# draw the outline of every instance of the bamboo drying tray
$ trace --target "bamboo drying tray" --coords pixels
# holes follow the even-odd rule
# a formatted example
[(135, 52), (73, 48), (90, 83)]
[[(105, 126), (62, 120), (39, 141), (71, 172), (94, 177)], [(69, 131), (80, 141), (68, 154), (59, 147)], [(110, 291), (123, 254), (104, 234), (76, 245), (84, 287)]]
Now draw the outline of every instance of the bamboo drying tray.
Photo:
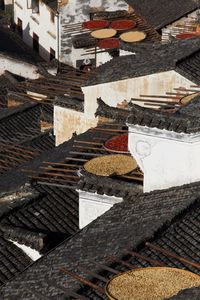
[(137, 168), (137, 164), (135, 160), (130, 156), (118, 154), (114, 155), (104, 155), (90, 160), (84, 164), (84, 168), (86, 171), (95, 175), (101, 176), (122, 175), (129, 173), (135, 169)]
[(116, 35), (117, 31), (113, 29), (98, 29), (100, 30), (96, 30), (92, 32), (91, 31), (91, 36), (97, 39), (101, 39), (110, 38)]
[(147, 35), (146, 34), (145, 32), (141, 31), (130, 31), (125, 33), (124, 33), (120, 35), (120, 39), (125, 42), (130, 43), (135, 42), (139, 42), (145, 39)]
[(122, 134), (113, 137), (107, 140), (103, 146), (108, 152), (114, 153), (127, 154), (129, 153), (128, 148), (128, 134)]
[(145, 268), (140, 268), (129, 271), (118, 275), (112, 278), (108, 283), (106, 287), (106, 294), (110, 300), (142, 300), (140, 299), (149, 300), (161, 300), (172, 297), (172, 296), (177, 294), (180, 291), (184, 289), (189, 288), (200, 285), (200, 276), (191, 272), (180, 269), (167, 267), (149, 267)]
[(133, 29), (135, 26), (136, 28), (136, 22), (134, 20), (124, 19), (122, 20), (118, 20), (112, 21), (111, 25), (109, 26), (112, 28), (118, 31), (123, 31)]

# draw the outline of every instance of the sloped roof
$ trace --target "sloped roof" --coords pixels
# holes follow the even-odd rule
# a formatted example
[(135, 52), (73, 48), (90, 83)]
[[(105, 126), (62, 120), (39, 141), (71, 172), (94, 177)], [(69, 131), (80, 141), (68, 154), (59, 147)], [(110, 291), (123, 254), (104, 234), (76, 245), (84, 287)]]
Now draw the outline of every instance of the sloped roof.
[(24, 142), (28, 139), (32, 138), (40, 134), (40, 122), (42, 113), (46, 114), (52, 121), (53, 114), (53, 110), (40, 103), (26, 103), (26, 104), (16, 107), (2, 110), (0, 117), (0, 139), (5, 141), (14, 142), (15, 144), (19, 144)]
[(199, 5), (198, 1), (194, 0), (151, 0), (151, 4), (148, 0), (139, 1), (141, 0), (125, 0), (127, 3), (135, 9), (135, 11), (142, 15), (147, 21), (148, 22), (157, 29), (158, 29), (162, 28), (171, 23), (172, 23), (180, 18), (197, 9)]
[(165, 129), (169, 131), (173, 131), (179, 133), (184, 133), (188, 134), (200, 132), (200, 119), (199, 115), (200, 105), (200, 97), (198, 94), (194, 99), (194, 100), (190, 102), (186, 105), (180, 108), (175, 112), (170, 114), (139, 106), (135, 104), (133, 106), (127, 121), (130, 124), (145, 126), (150, 127), (155, 127), (161, 129)]
[(191, 81), (198, 85), (200, 84), (200, 67), (199, 69), (200, 61), (200, 50), (191, 55), (187, 58), (181, 61), (177, 64), (176, 71)]
[(97, 99), (98, 107), (95, 113), (95, 116), (100, 116), (105, 117), (110, 119), (114, 119), (118, 121), (119, 122), (125, 123), (127, 118), (130, 113), (130, 111), (128, 110), (112, 107), (108, 105), (100, 98)]
[(5, 73), (0, 76), (0, 109), (8, 107), (7, 106), (7, 99), (6, 94), (7, 96), (7, 91), (8, 89), (13, 90), (15, 90), (15, 88), (18, 82), (15, 78), (10, 72), (6, 71)]
[(0, 238), (0, 285), (4, 284), (7, 281), (17, 274), (18, 274), (22, 271), (28, 266), (32, 263), (32, 261), (22, 250), (17, 247), (11, 242), (6, 239), (1, 235)]
[(180, 69), (179, 62), (182, 62), (189, 57), (199, 51), (200, 47), (200, 38), (194, 38), (182, 41), (176, 40), (171, 43), (167, 44), (146, 44), (146, 47), (144, 44), (135, 46), (135, 54), (124, 56), (117, 57), (97, 68), (94, 73), (90, 72), (88, 81), (84, 84), (89, 86), (99, 84), (132, 78), (148, 75), (165, 71), (171, 70), (175, 70), (178, 65)]
[(18, 242), (24, 244), (40, 251), (46, 251), (56, 244), (67, 238), (78, 230), (78, 195), (76, 191), (62, 188), (41, 186), (37, 185), (35, 188), (39, 193), (38, 197), (29, 200), (27, 203), (12, 210), (0, 221), (0, 229), (3, 233), (5, 238), (9, 238)]
[(200, 287), (194, 287), (196, 288), (187, 289), (180, 292), (176, 295), (169, 299), (172, 300), (198, 300), (200, 297)]
[[(152, 240), (145, 243), (140, 246), (138, 251), (135, 249), (124, 249), (124, 253), (122, 257), (114, 256), (110, 256), (105, 266), (113, 268), (105, 273), (104, 264), (94, 276), (97, 274), (97, 276), (101, 274), (102, 278), (97, 283), (98, 286), (105, 288), (105, 282), (112, 278), (115, 272), (124, 272), (134, 268), (148, 267), (163, 266), (185, 269), (200, 275), (200, 271), (197, 265), (200, 257), (200, 250), (199, 243), (200, 235), (199, 230), (200, 224), (199, 220), (200, 209), (198, 200), (195, 206), (185, 211), (182, 215), (177, 217), (166, 229), (163, 228)], [(106, 299), (105, 295), (101, 295), (93, 288), (85, 285), (76, 292), (82, 297), (82, 296), (97, 300)], [(185, 261), (180, 259), (185, 257)], [(85, 270), (87, 274), (87, 270)]]
[[(61, 272), (62, 267), (75, 271), (79, 270), (79, 275), (83, 274), (83, 269), (95, 269), (94, 264), (106, 264), (107, 260), (105, 256), (114, 254), (121, 255), (124, 248), (135, 248), (145, 240), (153, 237), (155, 232), (195, 201), (200, 196), (200, 182), (192, 184), (161, 191), (157, 191), (147, 194), (140, 195), (139, 197), (131, 196), (123, 202), (115, 205), (106, 213), (91, 223), (75, 235), (70, 240), (66, 241), (46, 256), (42, 258), (14, 280), (5, 285), (3, 289), (3, 297), (16, 297), (19, 299), (37, 299), (39, 292), (42, 297), (52, 297), (56, 298), (69, 295), (69, 289), (77, 290), (80, 287), (76, 280), (69, 276), (65, 275)], [(34, 285), (30, 284), (34, 281)]]

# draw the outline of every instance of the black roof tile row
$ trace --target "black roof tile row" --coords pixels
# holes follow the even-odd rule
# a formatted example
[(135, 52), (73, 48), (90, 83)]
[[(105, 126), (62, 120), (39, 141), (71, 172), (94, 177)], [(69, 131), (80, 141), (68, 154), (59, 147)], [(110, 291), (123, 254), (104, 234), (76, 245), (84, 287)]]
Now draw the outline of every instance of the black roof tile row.
[(199, 4), (198, 1), (194, 0), (152, 0), (150, 5), (148, 0), (141, 1), (137, 0), (125, 0), (126, 2), (134, 8), (136, 12), (140, 13), (147, 21), (148, 22), (157, 29), (160, 29), (164, 27), (169, 24), (170, 24), (193, 11), (199, 8)]

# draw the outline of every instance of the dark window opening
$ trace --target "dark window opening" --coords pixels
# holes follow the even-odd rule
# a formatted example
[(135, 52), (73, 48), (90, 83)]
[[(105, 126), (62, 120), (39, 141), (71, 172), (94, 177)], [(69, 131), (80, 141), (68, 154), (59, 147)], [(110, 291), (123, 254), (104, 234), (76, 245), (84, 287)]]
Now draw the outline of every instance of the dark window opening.
[(55, 52), (51, 47), (50, 49), (50, 61), (54, 59), (55, 59)]
[(39, 52), (39, 38), (37, 34), (33, 33), (33, 50), (37, 52), (38, 54)]
[(32, 0), (32, 13), (39, 13), (39, 0)]
[(53, 11), (51, 11), (50, 14), (51, 22), (53, 22), (54, 24), (55, 20), (55, 15)]
[(22, 21), (19, 17), (17, 20), (17, 31), (22, 38), (23, 35), (23, 28)]

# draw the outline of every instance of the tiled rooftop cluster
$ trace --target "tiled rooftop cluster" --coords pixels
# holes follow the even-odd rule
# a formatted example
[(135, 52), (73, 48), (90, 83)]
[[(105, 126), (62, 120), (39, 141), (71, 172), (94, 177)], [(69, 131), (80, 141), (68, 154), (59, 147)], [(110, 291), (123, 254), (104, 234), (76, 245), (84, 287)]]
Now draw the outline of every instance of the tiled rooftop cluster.
[[(20, 38), (5, 25), (0, 28), (0, 59), (8, 56), (26, 63), (30, 63), (37, 67), (37, 79), (26, 78), (7, 71), (0, 74), (0, 287), (0, 298), (5, 299), (90, 299), (95, 300), (108, 299), (105, 293), (106, 283), (116, 275), (132, 269), (144, 267), (173, 267), (190, 271), (200, 276), (200, 217), (199, 213), (200, 185), (199, 180), (170, 188), (144, 193), (145, 173), (139, 164), (129, 173), (120, 175), (98, 176), (86, 170), (85, 164), (92, 159), (113, 154), (106, 146), (107, 141), (122, 134), (130, 137), (132, 127), (158, 132), (163, 130), (172, 136), (199, 137), (200, 127), (199, 67), (200, 37), (183, 40), (173, 40), (168, 44), (161, 43), (161, 29), (199, 9), (199, 2), (194, 0), (175, 1), (155, 0), (150, 1), (124, 0), (129, 6), (127, 11), (118, 9), (111, 11), (92, 11), (91, 15), (98, 20), (117, 20), (130, 19), (136, 21), (138, 29), (146, 33), (147, 37), (143, 42), (131, 43), (120, 42), (119, 57), (115, 57), (90, 71), (80, 70), (56, 59), (46, 63), (21, 42)], [(127, 90), (126, 81), (163, 73), (176, 74), (188, 86), (176, 86), (164, 95), (140, 95), (140, 99), (123, 99), (113, 107), (108, 104), (118, 92), (111, 93), (111, 85), (118, 82), (126, 84), (121, 89)], [(100, 94), (106, 90), (107, 84), (111, 84), (106, 93), (110, 95), (110, 101), (100, 95), (90, 101), (97, 101), (97, 108), (94, 119), (98, 123), (81, 134), (74, 130), (72, 138), (55, 147), (56, 122), (67, 130), (67, 113), (71, 116), (77, 116), (74, 123), (91, 121), (87, 114), (88, 91), (99, 88)], [(82, 27), (82, 22), (73, 24), (75, 7), (71, 6), (71, 23), (62, 24), (63, 36), (70, 37), (77, 52), (83, 47), (86, 51), (96, 51), (96, 41)], [(89, 201), (96, 197), (99, 205), (108, 200), (120, 199), (111, 208), (80, 230), (81, 208), (81, 193), (87, 196)], [(68, 1), (43, 0), (48, 9), (48, 18), (52, 20), (63, 13), (62, 9), (72, 4)], [(182, 291), (171, 299), (199, 299), (200, 287)], [(189, 96), (195, 94), (186, 105), (181, 102), (182, 96)], [(88, 3), (83, 1), (80, 6), (84, 17)], [(125, 155), (130, 158), (132, 151), (130, 146)], [(152, 108), (145, 107), (148, 98)], [(76, 0), (73, 5), (81, 3)]]

